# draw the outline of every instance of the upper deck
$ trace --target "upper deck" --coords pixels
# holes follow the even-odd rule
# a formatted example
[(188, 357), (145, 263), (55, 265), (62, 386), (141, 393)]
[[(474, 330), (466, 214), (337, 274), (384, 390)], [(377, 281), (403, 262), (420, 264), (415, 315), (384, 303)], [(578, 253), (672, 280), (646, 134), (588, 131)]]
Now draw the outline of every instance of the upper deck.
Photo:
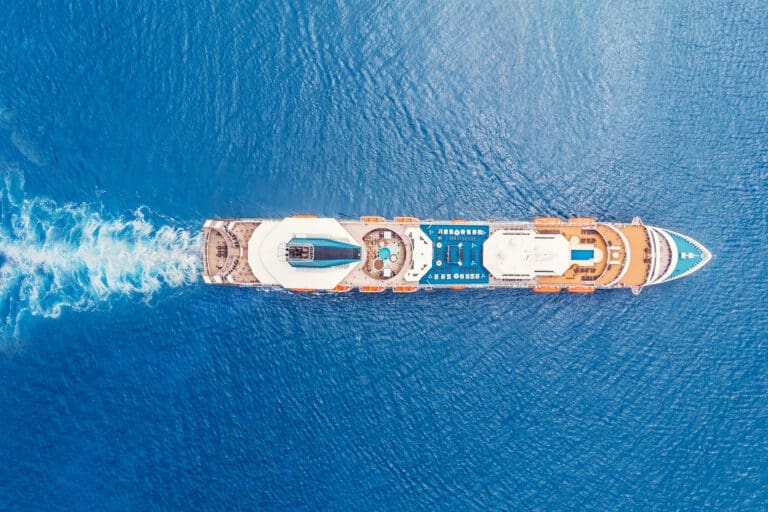
[(378, 292), (390, 289), (397, 292), (412, 292), (421, 288), (528, 287), (540, 292), (568, 291), (588, 293), (600, 288), (630, 288), (637, 293), (644, 286), (682, 277), (702, 267), (712, 257), (705, 248), (690, 238), (663, 229), (645, 226), (637, 219), (630, 224), (600, 223), (591, 218), (576, 218), (565, 221), (554, 218), (536, 218), (532, 222), (498, 221), (479, 222), (419, 220), (408, 216), (389, 220), (379, 217), (364, 217), (359, 220), (340, 220), (307, 216), (297, 216), (284, 219), (226, 219), (205, 222), (204, 279), (209, 283), (249, 286), (274, 286), (303, 291), (317, 290)]

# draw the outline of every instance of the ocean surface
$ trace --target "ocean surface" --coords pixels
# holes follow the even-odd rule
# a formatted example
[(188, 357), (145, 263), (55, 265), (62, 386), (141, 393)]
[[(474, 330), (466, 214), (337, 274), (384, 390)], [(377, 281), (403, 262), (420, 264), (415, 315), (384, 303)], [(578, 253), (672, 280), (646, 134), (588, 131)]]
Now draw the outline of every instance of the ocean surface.
[[(768, 497), (768, 4), (763, 0), (683, 2), (576, 2), (557, 7), (549, 2), (471, 1), (104, 1), (0, 0), (0, 510), (344, 510), (767, 510)], [(635, 218), (690, 235), (714, 252), (714, 260), (696, 275), (641, 292), (613, 291), (586, 296), (533, 294), (526, 290), (318, 296), (204, 286), (200, 279), (200, 227), (213, 216), (284, 216), (296, 212), (342, 217), (411, 215), (423, 218), (526, 219), (536, 215), (593, 216), (613, 222)]]

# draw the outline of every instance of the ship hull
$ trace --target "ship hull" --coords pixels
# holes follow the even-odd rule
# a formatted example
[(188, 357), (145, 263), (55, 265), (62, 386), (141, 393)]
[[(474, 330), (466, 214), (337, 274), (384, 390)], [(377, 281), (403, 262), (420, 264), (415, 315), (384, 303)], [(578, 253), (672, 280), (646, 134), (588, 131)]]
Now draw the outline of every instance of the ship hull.
[(591, 293), (599, 289), (628, 288), (637, 293), (644, 287), (684, 277), (702, 268), (713, 256), (704, 246), (687, 236), (668, 230), (645, 225), (638, 219), (626, 224), (599, 222), (591, 218), (560, 219), (541, 216), (529, 222), (509, 221), (420, 220), (412, 217), (398, 217), (392, 220), (370, 216), (355, 220), (341, 220), (304, 215), (280, 219), (210, 219), (204, 224), (203, 277), (206, 283), (233, 286), (283, 288), (303, 292), (317, 291), (378, 293), (390, 290), (397, 293), (408, 293), (427, 289), (528, 288), (541, 293)]

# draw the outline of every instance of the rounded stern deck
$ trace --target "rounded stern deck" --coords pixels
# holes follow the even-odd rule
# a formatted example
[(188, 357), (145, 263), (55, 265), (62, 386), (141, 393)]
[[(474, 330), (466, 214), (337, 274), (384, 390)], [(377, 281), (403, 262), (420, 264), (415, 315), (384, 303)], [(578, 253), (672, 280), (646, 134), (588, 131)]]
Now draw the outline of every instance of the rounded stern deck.
[(249, 268), (247, 257), (248, 240), (253, 232), (260, 223), (256, 221), (228, 220), (209, 220), (204, 223), (203, 266), (202, 276), (205, 283), (212, 284), (228, 284), (246, 286), (254, 286), (260, 284)]

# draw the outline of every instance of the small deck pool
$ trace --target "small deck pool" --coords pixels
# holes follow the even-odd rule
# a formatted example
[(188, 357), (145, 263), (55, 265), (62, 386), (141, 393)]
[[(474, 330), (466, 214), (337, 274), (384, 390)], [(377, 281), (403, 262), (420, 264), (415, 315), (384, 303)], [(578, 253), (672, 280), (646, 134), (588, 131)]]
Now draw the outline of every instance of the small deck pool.
[(571, 261), (583, 261), (592, 260), (594, 257), (594, 250), (590, 249), (575, 249), (571, 251)]

